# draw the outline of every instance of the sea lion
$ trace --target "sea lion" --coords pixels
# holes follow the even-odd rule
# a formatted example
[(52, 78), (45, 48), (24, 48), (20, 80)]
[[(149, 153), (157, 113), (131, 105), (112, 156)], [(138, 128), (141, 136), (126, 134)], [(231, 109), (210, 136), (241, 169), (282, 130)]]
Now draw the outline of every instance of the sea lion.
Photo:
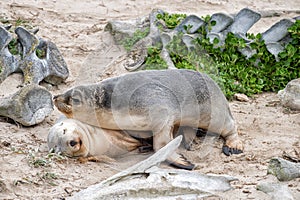
[[(117, 130), (153, 131), (153, 149), (156, 151), (171, 141), (174, 137), (173, 131), (181, 126), (192, 128), (200, 128), (212, 132), (220, 134), (225, 140), (223, 151), (226, 155), (242, 153), (243, 146), (238, 136), (237, 129), (227, 101), (224, 95), (216, 83), (208, 75), (196, 71), (179, 69), (174, 69), (170, 70), (151, 70), (134, 72), (111, 78), (106, 79), (96, 84), (77, 86), (61, 94), (54, 97), (54, 103), (59, 110), (69, 118), (73, 118), (92, 125), (108, 129)], [(191, 169), (195, 166), (183, 157), (174, 152), (167, 161), (180, 168)], [(196, 135), (195, 131), (186, 131), (189, 133), (184, 133), (186, 138), (192, 138)]]
[(50, 128), (47, 140), (48, 147), (56, 152), (60, 152), (64, 155), (71, 157), (96, 157), (107, 156), (113, 158), (129, 152), (134, 150), (143, 145), (139, 140), (135, 139), (122, 131), (107, 130), (84, 123), (74, 119), (67, 119), (67, 118), (57, 122), (57, 123)]

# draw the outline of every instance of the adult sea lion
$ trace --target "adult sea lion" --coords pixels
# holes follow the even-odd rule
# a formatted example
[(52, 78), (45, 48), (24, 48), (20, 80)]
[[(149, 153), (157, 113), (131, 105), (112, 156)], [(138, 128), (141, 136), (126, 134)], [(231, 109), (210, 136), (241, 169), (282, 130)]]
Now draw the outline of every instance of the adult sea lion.
[[(196, 135), (192, 128), (200, 128), (212, 132), (220, 134), (226, 141), (222, 151), (227, 155), (241, 153), (243, 148), (242, 142), (239, 140), (236, 126), (227, 101), (224, 95), (216, 83), (209, 77), (205, 74), (190, 70), (171, 69), (173, 70), (154, 70), (134, 72), (116, 77), (106, 79), (96, 84), (77, 86), (61, 94), (54, 97), (54, 103), (59, 110), (69, 118), (73, 118), (92, 125), (108, 129), (117, 130), (153, 131), (153, 149), (156, 151), (165, 145), (173, 139), (174, 135), (173, 131), (180, 126), (189, 127), (184, 134), (186, 138), (192, 138)], [(175, 152), (166, 160), (179, 168), (191, 169), (195, 166), (183, 157)]]

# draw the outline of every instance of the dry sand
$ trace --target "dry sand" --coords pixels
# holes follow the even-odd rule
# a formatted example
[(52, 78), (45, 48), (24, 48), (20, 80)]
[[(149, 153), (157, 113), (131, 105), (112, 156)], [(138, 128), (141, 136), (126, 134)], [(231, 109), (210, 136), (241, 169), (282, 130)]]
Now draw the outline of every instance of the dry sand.
[[(70, 70), (71, 74), (65, 84), (52, 88), (51, 92), (55, 94), (59, 93), (74, 85), (89, 82), (93, 79), (88, 76), (95, 76), (94, 72), (86, 72), (98, 66), (97, 70), (102, 71), (104, 66), (117, 56), (121, 55), (124, 51), (111, 45), (109, 35), (103, 31), (105, 24), (111, 19), (132, 19), (150, 13), (153, 8), (160, 8), (166, 11), (173, 12), (189, 13), (201, 16), (218, 12), (235, 13), (245, 7), (266, 13), (277, 11), (282, 15), (274, 17), (263, 18), (250, 30), (254, 32), (262, 32), (269, 28), (273, 23), (284, 17), (293, 17), (299, 15), (300, 1), (268, 0), (261, 1), (247, 0), (206, 0), (164, 1), (160, 0), (148, 1), (129, 0), (125, 1), (67, 0), (62, 1), (18, 0), (8, 0), (0, 2), (1, 17), (6, 17), (11, 20), (21, 19), (29, 21), (33, 26), (40, 28), (39, 36), (53, 41), (57, 45), (64, 57)], [(33, 127), (24, 127), (0, 117), (0, 199), (62, 199), (71, 195), (78, 191), (99, 182), (150, 155), (131, 155), (118, 159), (113, 163), (80, 163), (72, 158), (60, 161), (55, 160), (42, 166), (34, 167), (31, 161), (37, 161), (47, 157), (48, 152), (46, 140), (49, 129), (60, 115), (56, 109), (43, 123)], [(234, 101), (230, 103), (231, 108), (236, 119), (245, 145), (245, 150), (244, 154), (227, 157), (221, 153), (222, 139), (218, 140), (211, 150), (210, 154), (203, 159), (201, 149), (183, 153), (199, 166), (198, 171), (202, 173), (229, 174), (236, 177), (240, 180), (233, 183), (234, 189), (220, 195), (225, 199), (269, 199), (268, 195), (256, 190), (256, 185), (261, 182), (273, 181), (277, 182), (275, 177), (267, 174), (268, 161), (273, 157), (282, 156), (283, 152), (295, 149), (300, 153), (300, 113), (290, 111), (280, 106), (276, 94), (272, 93), (264, 93), (251, 98), (250, 102), (240, 102)], [(295, 199), (300, 199), (300, 184), (298, 179), (286, 182)], [(11, 90), (3, 87), (1, 93), (9, 93), (14, 90), (15, 83), (10, 85)], [(10, 77), (11, 83), (21, 81), (18, 75)]]

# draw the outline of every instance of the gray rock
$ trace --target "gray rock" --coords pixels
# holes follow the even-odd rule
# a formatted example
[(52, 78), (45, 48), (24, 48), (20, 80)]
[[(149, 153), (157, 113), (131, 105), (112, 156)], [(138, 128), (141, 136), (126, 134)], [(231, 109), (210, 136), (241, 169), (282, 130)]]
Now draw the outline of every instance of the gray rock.
[(224, 30), (230, 25), (233, 23), (233, 18), (230, 16), (226, 14), (222, 13), (217, 13), (212, 15), (210, 21), (211, 23), (215, 22), (216, 23), (215, 25), (210, 27), (212, 29), (207, 29), (208, 32), (218, 33)]
[(267, 32), (262, 33), (262, 40), (264, 40), (266, 44), (269, 43), (275, 42), (279, 42), (281, 40), (286, 36), (288, 35), (288, 28), (293, 25), (294, 22), (292, 20), (288, 19), (283, 19), (281, 20), (273, 25), (273, 26), (266, 31)]
[(219, 43), (214, 45), (216, 46), (215, 47), (223, 46), (225, 43), (226, 36), (227, 32), (221, 32), (224, 31), (230, 25), (233, 23), (233, 18), (230, 16), (223, 13), (216, 13), (211, 16), (210, 23), (215, 23), (215, 25), (210, 27), (207, 26), (206, 28), (207, 34), (207, 38), (209, 38), (210, 42), (213, 43), (215, 38), (218, 39)]
[(257, 190), (259, 190), (269, 195), (270, 195), (272, 200), (292, 200), (294, 199), (287, 185), (286, 185), (279, 183), (261, 183), (257, 185)]
[(12, 34), (7, 31), (7, 28), (0, 26), (0, 84), (11, 74), (19, 70), (19, 63), (20, 59), (21, 59), (19, 55), (12, 55), (8, 48), (8, 45), (12, 40), (13, 39)]
[(190, 15), (186, 17), (179, 25), (175, 27), (175, 31), (178, 32), (187, 33), (191, 34), (196, 33), (196, 32), (200, 27), (205, 25), (205, 23), (202, 19), (195, 15)]
[(298, 110), (300, 110), (300, 78), (292, 80), (288, 83), (284, 90), (280, 90), (278, 93), (278, 95), (281, 101), (282, 105), (291, 109)]
[[(22, 59), (20, 63), (19, 62), (19, 67), (22, 71), (24, 75), (24, 83), (29, 84), (33, 83), (38, 84), (43, 80), (54, 85), (57, 85), (66, 80), (69, 75), (69, 72), (66, 64), (61, 54), (55, 44), (50, 41), (46, 41), (42, 39), (38, 39), (35, 35), (22, 27), (17, 27), (15, 31), (22, 46), (23, 53), (22, 54)], [(39, 50), (46, 52), (44, 58), (38, 58), (36, 51), (40, 48)]]
[(233, 33), (241, 36), (244, 37), (247, 32), (261, 17), (261, 16), (259, 13), (255, 12), (254, 11), (247, 8), (243, 8), (234, 18), (234, 22), (233, 22), (228, 29), (228, 30)]
[(145, 16), (132, 20), (113, 20), (108, 22), (104, 30), (110, 32), (110, 33), (114, 38), (114, 39), (117, 44), (121, 44), (122, 41), (127, 38), (132, 37), (137, 30), (144, 31), (148, 28), (150, 27), (150, 21), (149, 16)]
[(43, 121), (53, 110), (53, 106), (52, 97), (51, 93), (44, 88), (34, 84), (30, 84), (32, 85), (27, 85), (23, 87), (15, 93), (8, 97), (0, 98), (0, 116), (4, 116), (12, 119), (15, 121), (20, 123), (25, 126), (30, 126), (35, 125)]
[(296, 163), (285, 160), (281, 158), (272, 158), (269, 163), (268, 170), (267, 174), (272, 174), (277, 177), (278, 180), (281, 181), (288, 181), (300, 177), (300, 163)]
[[(40, 39), (32, 33), (22, 27), (18, 27), (14, 30), (18, 37), (18, 45), (20, 45), (21, 49), (20, 55), (12, 55), (8, 48), (8, 45), (11, 41), (13, 39), (11, 34), (3, 27), (0, 27), (0, 84), (12, 73), (21, 71), (24, 75), (24, 83), (27, 84), (32, 84), (30, 83), (38, 84), (43, 80), (54, 85), (56, 85), (66, 80), (69, 75), (69, 72), (66, 64), (61, 54), (55, 44), (50, 41), (46, 41), (42, 39)], [(37, 51), (44, 52), (45, 54), (43, 58), (39, 58), (37, 55)]]

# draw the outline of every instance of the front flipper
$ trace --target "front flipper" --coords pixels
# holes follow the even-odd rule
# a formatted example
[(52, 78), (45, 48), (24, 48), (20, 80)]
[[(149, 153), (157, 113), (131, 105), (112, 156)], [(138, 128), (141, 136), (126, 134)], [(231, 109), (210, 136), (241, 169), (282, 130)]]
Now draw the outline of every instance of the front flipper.
[(195, 140), (197, 130), (196, 130), (191, 127), (181, 127), (183, 133), (184, 139), (184, 146), (187, 150), (191, 151), (189, 150), (192, 150), (192, 145), (194, 138)]
[(105, 155), (97, 155), (99, 156), (94, 156), (80, 157), (76, 159), (81, 163), (94, 162), (108, 163), (112, 163), (115, 162), (115, 159), (113, 159)]
[(193, 170), (195, 168), (195, 164), (194, 164), (189, 161), (182, 155), (178, 154), (176, 152), (174, 153), (170, 156), (169, 157), (166, 161), (166, 162), (172, 166), (176, 167), (177, 168), (189, 170)]
[[(156, 152), (157, 151), (168, 143), (173, 139), (173, 125), (171, 124), (165, 123), (168, 125), (162, 126), (164, 127), (158, 130), (160, 131), (154, 131), (153, 142), (153, 148)], [(166, 162), (175, 167), (183, 169), (190, 170), (194, 169), (195, 165), (193, 164), (189, 161), (183, 156), (178, 154), (179, 153), (174, 152), (167, 158)]]

